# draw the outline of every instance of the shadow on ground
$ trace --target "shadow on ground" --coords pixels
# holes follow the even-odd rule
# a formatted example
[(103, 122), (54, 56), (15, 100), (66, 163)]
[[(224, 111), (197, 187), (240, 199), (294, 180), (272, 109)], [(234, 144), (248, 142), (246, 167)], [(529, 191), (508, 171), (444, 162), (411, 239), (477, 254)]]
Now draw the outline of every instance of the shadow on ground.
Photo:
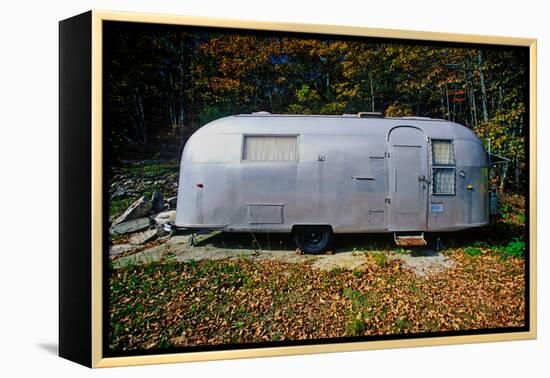
[[(440, 239), (444, 248), (463, 248), (477, 242), (484, 242), (490, 244), (505, 244), (517, 237), (521, 237), (525, 231), (525, 226), (501, 222), (497, 222), (488, 226), (474, 229), (453, 232), (437, 233), (426, 233), (425, 237), (430, 247), (435, 249), (436, 239)], [(208, 243), (216, 248), (233, 249), (274, 250), (296, 250), (291, 234), (284, 233), (234, 233), (222, 232), (200, 240), (198, 246)], [(336, 253), (354, 251), (387, 251), (396, 249), (392, 233), (358, 233), (356, 234), (339, 234), (335, 235), (331, 251)]]
[[(292, 239), (292, 235), (285, 233), (234, 233), (222, 232), (217, 234), (203, 239), (199, 239), (197, 246), (202, 246), (208, 244), (216, 248), (233, 249), (276, 250), (295, 251), (296, 247)], [(392, 234), (387, 233), (383, 234), (341, 234), (335, 235), (335, 239), (330, 250), (336, 253), (363, 250), (388, 250), (394, 247)]]
[[(205, 232), (197, 233), (194, 246), (189, 244), (190, 237), (189, 233), (181, 232), (154, 242), (150, 247), (128, 247), (139, 248), (135, 252), (131, 250), (124, 255), (112, 257), (112, 268), (121, 268), (167, 260), (182, 262), (247, 258), (251, 260), (273, 260), (294, 263), (306, 263), (318, 269), (327, 270), (338, 268), (351, 270), (362, 269), (373, 255), (389, 254), (401, 260), (406, 267), (421, 275), (424, 275), (454, 267), (452, 253), (439, 253), (437, 246), (442, 246), (444, 251), (451, 251), (469, 246), (478, 242), (501, 245), (518, 236), (523, 232), (523, 227), (504, 223), (496, 223), (486, 227), (456, 232), (426, 234), (427, 247), (396, 247), (392, 233), (360, 234), (336, 234), (333, 243), (325, 254), (314, 255), (299, 253), (289, 233), (251, 233)], [(109, 254), (115, 249), (122, 246), (112, 246)]]
[(57, 356), (59, 353), (59, 349), (58, 344), (54, 343), (41, 343), (37, 346), (41, 349), (49, 353)]

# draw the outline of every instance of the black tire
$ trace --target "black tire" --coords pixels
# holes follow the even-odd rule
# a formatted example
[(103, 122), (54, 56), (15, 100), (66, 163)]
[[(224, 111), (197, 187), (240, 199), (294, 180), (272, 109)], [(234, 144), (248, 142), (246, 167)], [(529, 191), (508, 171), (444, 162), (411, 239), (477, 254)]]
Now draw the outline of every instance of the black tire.
[(293, 231), (294, 240), (297, 247), (306, 253), (318, 254), (324, 252), (331, 241), (333, 236), (331, 228), (327, 226), (298, 226)]

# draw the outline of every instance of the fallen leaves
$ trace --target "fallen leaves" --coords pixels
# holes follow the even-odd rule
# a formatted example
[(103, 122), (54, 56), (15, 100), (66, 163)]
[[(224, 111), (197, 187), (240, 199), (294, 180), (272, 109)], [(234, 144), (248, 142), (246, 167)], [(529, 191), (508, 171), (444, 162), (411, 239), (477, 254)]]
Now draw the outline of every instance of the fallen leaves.
[(193, 262), (181, 264), (167, 262), (112, 271), (110, 282), (110, 345), (113, 350), (129, 350), (165, 347), (252, 343), (271, 341), (321, 339), (342, 337), (515, 327), (525, 325), (524, 260), (511, 258), (504, 261), (497, 256), (488, 254), (472, 257), (460, 252), (452, 255), (456, 263), (451, 269), (422, 278), (401, 267), (399, 259), (385, 258), (384, 263), (366, 263), (360, 274), (339, 269), (327, 272), (314, 269), (307, 264), (293, 264), (275, 261), (227, 260)]

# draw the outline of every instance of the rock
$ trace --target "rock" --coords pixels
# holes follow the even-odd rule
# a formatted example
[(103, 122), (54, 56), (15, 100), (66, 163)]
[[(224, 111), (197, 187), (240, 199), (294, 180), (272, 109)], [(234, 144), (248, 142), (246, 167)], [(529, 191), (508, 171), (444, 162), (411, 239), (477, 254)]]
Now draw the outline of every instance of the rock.
[(159, 212), (164, 210), (164, 202), (163, 197), (161, 193), (155, 190), (152, 195), (151, 201), (152, 205), (152, 211), (155, 212)]
[(417, 274), (419, 276), (424, 277), (451, 269), (456, 265), (456, 261), (451, 258), (437, 252), (428, 248), (422, 248), (410, 254), (398, 254), (394, 257), (401, 260), (405, 269), (410, 270)]
[(176, 212), (175, 210), (171, 210), (169, 211), (165, 211), (158, 214), (155, 218), (155, 222), (159, 225), (163, 225), (168, 222), (175, 222), (176, 216)]
[(109, 247), (109, 257), (112, 258), (129, 251), (131, 251), (137, 248), (136, 246), (128, 244), (116, 244), (118, 245), (113, 245)]
[(160, 238), (164, 237), (168, 235), (168, 232), (165, 230), (163, 225), (158, 225), (156, 229), (156, 234), (158, 238)]
[(113, 221), (113, 225), (114, 225), (143, 217), (149, 213), (152, 207), (152, 203), (143, 197), (141, 197), (130, 206), (127, 209), (123, 214)]
[(169, 207), (169, 209), (175, 209), (177, 204), (177, 196), (172, 197), (168, 198), (167, 197), (166, 201)]
[(316, 260), (310, 265), (313, 267), (321, 270), (328, 271), (337, 268), (348, 270), (360, 270), (364, 268), (362, 268), (368, 261), (367, 257), (363, 254), (361, 255), (357, 255), (353, 252), (342, 252), (337, 254), (329, 255), (318, 255)]
[(128, 256), (124, 256), (118, 259), (113, 261), (113, 267), (116, 269), (133, 266), (148, 264), (158, 261), (162, 258), (165, 253), (166, 248), (163, 244), (159, 246), (156, 246), (134, 254)]
[(128, 194), (126, 190), (122, 187), (117, 187), (115, 191), (112, 193), (111, 198), (112, 199), (121, 199), (127, 197)]
[(149, 227), (150, 223), (150, 219), (146, 217), (140, 218), (131, 220), (124, 222), (112, 225), (111, 230), (112, 233), (123, 234), (130, 233), (142, 230)]
[(147, 230), (134, 235), (129, 239), (129, 243), (133, 245), (140, 245), (154, 239), (157, 235), (157, 229), (150, 229), (152, 230)]

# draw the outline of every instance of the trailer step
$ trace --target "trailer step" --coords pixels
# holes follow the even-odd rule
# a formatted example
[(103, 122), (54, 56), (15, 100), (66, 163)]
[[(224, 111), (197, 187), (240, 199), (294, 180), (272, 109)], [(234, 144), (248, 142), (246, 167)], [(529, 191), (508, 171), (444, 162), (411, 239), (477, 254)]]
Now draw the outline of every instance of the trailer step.
[(400, 234), (394, 233), (394, 240), (397, 246), (424, 246), (428, 245), (424, 237), (424, 233), (423, 232), (419, 234)]

